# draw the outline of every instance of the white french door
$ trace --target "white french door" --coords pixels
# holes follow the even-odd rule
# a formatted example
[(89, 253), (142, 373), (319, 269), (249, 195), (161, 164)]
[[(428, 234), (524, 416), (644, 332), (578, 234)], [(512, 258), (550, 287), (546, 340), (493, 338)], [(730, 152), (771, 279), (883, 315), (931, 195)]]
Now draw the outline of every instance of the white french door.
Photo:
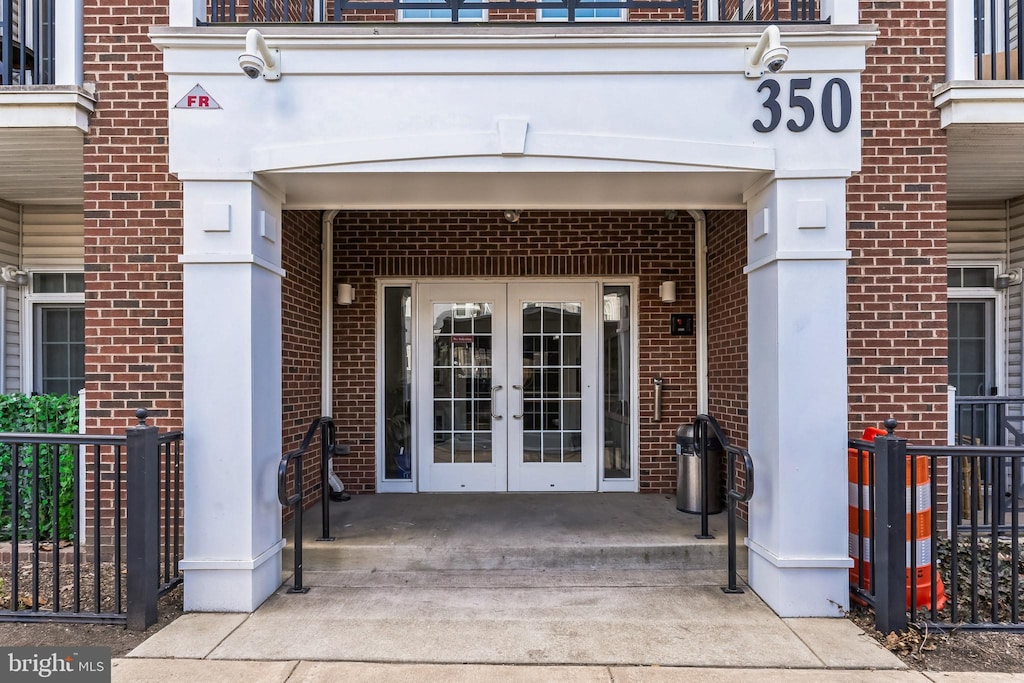
[(590, 491), (597, 490), (599, 437), (597, 424), (598, 388), (598, 284), (591, 282), (565, 282), (424, 284), (417, 288), (417, 433), (420, 453), (418, 471), (421, 491)]

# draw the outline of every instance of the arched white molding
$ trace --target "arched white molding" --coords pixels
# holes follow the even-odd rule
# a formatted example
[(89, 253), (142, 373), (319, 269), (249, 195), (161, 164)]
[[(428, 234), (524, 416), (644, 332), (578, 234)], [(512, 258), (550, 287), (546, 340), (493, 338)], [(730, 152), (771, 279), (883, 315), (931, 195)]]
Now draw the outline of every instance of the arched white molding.
[[(419, 135), (325, 141), (302, 145), (256, 148), (251, 153), (251, 169), (255, 172), (279, 172), (321, 170), (341, 170), (337, 167), (377, 164), (387, 162), (484, 157), (502, 157), (501, 136), (496, 128), (490, 132)], [(775, 150), (769, 146), (735, 145), (676, 139), (548, 133), (527, 133), (522, 156), (668, 165), (706, 170), (768, 171), (775, 168)]]

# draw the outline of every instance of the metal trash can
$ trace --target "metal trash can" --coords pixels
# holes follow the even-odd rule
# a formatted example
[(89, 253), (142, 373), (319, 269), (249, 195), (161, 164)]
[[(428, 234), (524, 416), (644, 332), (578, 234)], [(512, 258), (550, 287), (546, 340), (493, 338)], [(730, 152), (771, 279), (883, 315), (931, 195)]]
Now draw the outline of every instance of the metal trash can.
[[(677, 457), (677, 481), (676, 508), (680, 511), (698, 514), (702, 512), (701, 489), (701, 459), (695, 448), (692, 424), (683, 424), (676, 431)], [(708, 451), (709, 467), (708, 514), (716, 514), (724, 509), (722, 462), (724, 453), (721, 444), (716, 438), (712, 437), (709, 441)]]

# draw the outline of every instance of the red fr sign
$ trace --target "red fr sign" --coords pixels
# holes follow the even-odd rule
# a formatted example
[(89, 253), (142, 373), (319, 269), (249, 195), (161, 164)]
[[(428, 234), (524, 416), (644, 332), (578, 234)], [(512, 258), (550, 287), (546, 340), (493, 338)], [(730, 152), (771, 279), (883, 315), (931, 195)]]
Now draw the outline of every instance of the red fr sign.
[(220, 105), (217, 103), (201, 85), (197, 84), (177, 102), (174, 108), (179, 109), (221, 109)]

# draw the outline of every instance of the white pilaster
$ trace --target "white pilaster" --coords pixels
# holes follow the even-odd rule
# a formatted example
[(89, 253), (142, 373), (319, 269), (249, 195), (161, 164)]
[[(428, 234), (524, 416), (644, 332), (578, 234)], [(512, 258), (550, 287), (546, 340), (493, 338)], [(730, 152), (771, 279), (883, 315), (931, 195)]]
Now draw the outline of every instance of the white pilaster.
[(847, 402), (846, 293), (845, 178), (779, 178), (747, 195), (748, 221), (749, 448), (755, 466), (755, 494), (749, 505), (748, 560), (751, 587), (781, 616), (841, 616), (849, 603), (847, 529)]
[(859, 23), (858, 6), (859, 0), (822, 0), (821, 7), (821, 16), (824, 18), (831, 18), (832, 25), (855, 25)]
[(185, 610), (252, 612), (281, 584), (281, 509), (277, 499), (276, 474), (282, 451), (281, 338), (280, 195), (250, 180), (184, 182), (184, 378), (185, 431), (188, 443), (185, 456), (185, 554), (181, 565), (185, 575)]
[(170, 0), (169, 9), (169, 26), (174, 27), (194, 27), (196, 24), (196, 19), (206, 20), (206, 9), (207, 5), (206, 0)]
[(56, 3), (54, 7), (55, 54), (54, 69), (55, 85), (83, 85), (84, 34), (83, 25), (83, 10), (81, 1)]
[(947, 57), (946, 80), (951, 81), (976, 80), (975, 69), (974, 22), (974, 3), (952, 1), (947, 3), (947, 39), (946, 43)]

